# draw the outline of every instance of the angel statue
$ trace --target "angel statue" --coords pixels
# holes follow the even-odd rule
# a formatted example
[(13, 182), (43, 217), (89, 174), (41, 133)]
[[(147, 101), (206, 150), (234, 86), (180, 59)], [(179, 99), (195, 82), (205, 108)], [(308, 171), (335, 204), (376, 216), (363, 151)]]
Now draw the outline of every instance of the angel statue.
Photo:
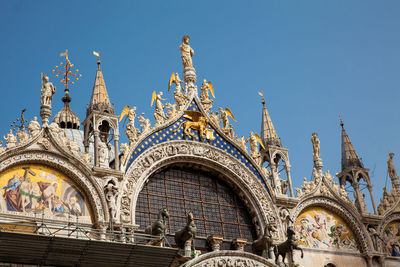
[[(132, 144), (136, 142), (140, 133), (140, 132), (135, 126), (135, 121), (136, 115), (135, 110), (136, 112), (136, 107), (130, 108), (128, 104), (123, 110), (121, 113), (119, 121), (121, 121), (127, 114), (127, 117), (129, 121), (127, 125), (126, 130), (125, 132), (128, 138), (130, 144)], [(124, 122), (125, 124), (126, 119), (126, 117)]]
[(53, 96), (56, 92), (56, 88), (50, 81), (49, 83), (49, 78), (47, 74), (43, 74), (45, 75), (42, 77), (41, 97), (41, 105), (46, 105), (51, 107), (52, 98)]
[(164, 106), (161, 101), (163, 101), (167, 100), (162, 98), (163, 93), (161, 92), (160, 91), (157, 95), (155, 90), (152, 95), (151, 106), (153, 106), (155, 100), (155, 108), (154, 117), (156, 121), (156, 125), (161, 124), (165, 119), (166, 121), (167, 117), (164, 112)]
[(264, 145), (260, 136), (256, 133), (250, 132), (250, 137), (246, 140), (246, 144), (248, 142), (250, 142), (250, 156), (255, 160), (257, 164), (261, 164), (261, 155), (258, 148), (258, 144), (259, 144), (265, 149)]
[(208, 84), (206, 79), (204, 79), (201, 87), (201, 91), (202, 91), (200, 95), (201, 102), (206, 112), (207, 113), (208, 113), (212, 106), (213, 102), (214, 101), (210, 99), (208, 91), (210, 91), (213, 97), (215, 98), (213, 85), (212, 84), (209, 80)]
[(181, 56), (184, 69), (185, 68), (193, 68), (192, 57), (194, 55), (194, 51), (189, 45), (190, 38), (188, 35), (184, 35), (182, 39), (182, 43), (179, 48), (180, 52), (181, 50)]
[(206, 130), (209, 121), (207, 117), (202, 116), (202, 113), (197, 111), (192, 111), (186, 110), (185, 113), (184, 118), (188, 119), (188, 121), (184, 121), (180, 124), (178, 128), (174, 130), (175, 133), (183, 125), (184, 130), (183, 131), (185, 137), (188, 135), (193, 138), (195, 134), (190, 130), (192, 129), (198, 131), (199, 133), (200, 138), (203, 139), (205, 135), (208, 140), (212, 136)]
[(181, 92), (182, 88), (181, 86), (182, 82), (182, 81), (180, 78), (178, 73), (175, 73), (173, 72), (170, 78), (168, 86), (168, 93), (170, 90), (170, 88), (173, 82), (175, 85), (174, 98), (176, 102), (176, 108), (177, 110), (181, 110), (183, 108), (187, 101), (188, 100), (186, 96)]
[(221, 119), (223, 123), (223, 127), (222, 130), (227, 134), (233, 132), (233, 128), (231, 127), (230, 126), (229, 118), (227, 117), (231, 117), (236, 123), (237, 121), (233, 114), (230, 110), (230, 109), (226, 107), (224, 111), (221, 107), (219, 108), (220, 114), (220, 119)]

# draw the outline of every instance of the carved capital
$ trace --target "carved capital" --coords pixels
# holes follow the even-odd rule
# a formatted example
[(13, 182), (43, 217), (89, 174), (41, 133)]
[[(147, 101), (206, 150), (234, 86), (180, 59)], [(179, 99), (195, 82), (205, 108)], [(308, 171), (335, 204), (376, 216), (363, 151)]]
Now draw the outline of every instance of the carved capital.
[(235, 238), (237, 239), (232, 240), (232, 244), (235, 249), (236, 250), (240, 251), (244, 251), (244, 248), (247, 242), (247, 239)]
[(223, 241), (223, 237), (221, 236), (216, 235), (212, 235), (207, 238), (207, 242), (211, 251), (219, 251), (220, 249), (220, 245), (221, 245)]

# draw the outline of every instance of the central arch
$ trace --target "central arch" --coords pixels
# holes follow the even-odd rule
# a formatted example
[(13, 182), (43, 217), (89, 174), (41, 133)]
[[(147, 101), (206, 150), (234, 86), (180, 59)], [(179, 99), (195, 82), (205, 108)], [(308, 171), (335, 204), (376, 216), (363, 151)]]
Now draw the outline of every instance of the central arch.
[[(273, 204), (270, 196), (256, 176), (239, 161), (227, 153), (221, 150), (206, 144), (190, 141), (171, 141), (171, 142), (159, 144), (148, 149), (139, 156), (132, 164), (127, 171), (122, 182), (123, 191), (119, 198), (119, 208), (123, 222), (135, 224), (135, 214), (138, 196), (145, 183), (152, 175), (169, 166), (180, 164), (201, 166), (211, 172), (224, 174), (226, 181), (239, 196), (250, 210), (257, 233), (260, 233), (267, 223), (278, 224), (277, 227), (280, 228), (276, 209)], [(279, 239), (282, 231), (278, 231), (277, 236)]]

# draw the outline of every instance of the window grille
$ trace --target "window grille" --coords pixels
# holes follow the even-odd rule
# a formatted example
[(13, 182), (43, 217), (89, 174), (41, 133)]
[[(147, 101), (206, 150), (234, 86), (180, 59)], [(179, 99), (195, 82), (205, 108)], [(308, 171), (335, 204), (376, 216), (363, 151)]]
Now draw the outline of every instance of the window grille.
[(140, 225), (139, 230), (143, 230), (157, 219), (158, 212), (161, 208), (166, 207), (170, 214), (167, 224), (167, 232), (172, 234), (179, 230), (186, 225), (186, 214), (190, 211), (193, 213), (197, 230), (197, 237), (206, 237), (214, 234), (222, 236), (226, 239), (244, 238), (252, 242), (256, 236), (255, 229), (247, 209), (242, 202), (228, 185), (211, 173), (203, 171), (177, 167), (172, 167), (155, 174), (154, 174), (143, 188), (138, 197), (138, 201), (136, 207), (136, 223)]

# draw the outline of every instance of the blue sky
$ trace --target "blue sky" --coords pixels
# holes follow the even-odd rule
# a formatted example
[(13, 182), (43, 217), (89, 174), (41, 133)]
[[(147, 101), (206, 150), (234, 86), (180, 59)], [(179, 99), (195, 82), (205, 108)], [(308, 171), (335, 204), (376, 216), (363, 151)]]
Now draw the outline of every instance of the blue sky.
[[(183, 73), (178, 47), (184, 34), (189, 34), (195, 55), (193, 59), (199, 82), (204, 78), (213, 82), (216, 96), (214, 108), (229, 106), (238, 120), (234, 125), (236, 134), (247, 136), (250, 131), (259, 131), (261, 122), (261, 105), (258, 90), (264, 93), (271, 117), (284, 146), (289, 148), (294, 184), (299, 187), (304, 177), (311, 177), (312, 159), (311, 132), (319, 132), (324, 170), (329, 169), (333, 174), (340, 171), (340, 130), (338, 114), (342, 115), (346, 129), (359, 156), (370, 171), (376, 199), (380, 198), (387, 177), (386, 164), (388, 150), (396, 152), (395, 165), (400, 168), (399, 110), (400, 60), (400, 1), (372, 1), (357, 1), (109, 1), (0, 1), (0, 8), (0, 89), (3, 95), (0, 122), (2, 133), (6, 133), (10, 123), (18, 117), (21, 109), (27, 108), (26, 118), (40, 115), (40, 72), (49, 73), (61, 60), (58, 54), (68, 49), (71, 60), (79, 69), (83, 79), (70, 88), (71, 108), (83, 121), (93, 85), (96, 68), (96, 58), (92, 54), (92, 49), (101, 53), (103, 72), (111, 100), (118, 114), (126, 104), (136, 105), (138, 114), (143, 112), (153, 120), (150, 102), (153, 90), (163, 90), (169, 101), (173, 100), (172, 94), (167, 92), (167, 83), (171, 72)], [(50, 78), (58, 88), (53, 100), (53, 115), (62, 108), (63, 88), (51, 73)]]

